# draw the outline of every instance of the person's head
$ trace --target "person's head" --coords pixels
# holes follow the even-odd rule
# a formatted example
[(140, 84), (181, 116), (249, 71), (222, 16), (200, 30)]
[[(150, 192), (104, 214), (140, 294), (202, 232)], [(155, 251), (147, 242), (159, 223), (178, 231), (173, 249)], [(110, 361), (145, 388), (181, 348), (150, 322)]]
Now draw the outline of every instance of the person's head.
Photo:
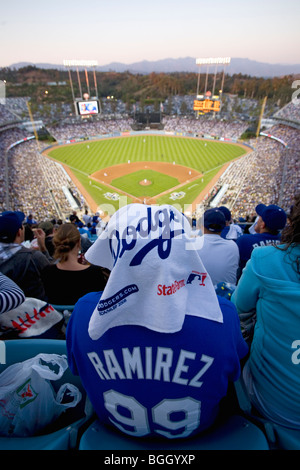
[(262, 204), (256, 205), (256, 212), (259, 217), (256, 223), (255, 230), (256, 233), (269, 233), (275, 235), (281, 230), (285, 227), (287, 220), (287, 216), (284, 210), (280, 207), (276, 205), (272, 204), (268, 206)]
[(53, 234), (54, 226), (52, 222), (50, 221), (42, 221), (38, 226), (38, 228), (42, 228), (45, 233), (46, 236)]
[(213, 209), (208, 209), (204, 214), (204, 233), (207, 234), (220, 234), (226, 225), (226, 220), (224, 214), (217, 208), (211, 208)]
[(23, 223), (25, 216), (23, 212), (17, 211), (6, 211), (0, 214), (0, 242), (5, 243), (22, 243), (24, 240), (24, 232)]
[(229, 225), (232, 219), (231, 212), (226, 206), (221, 206), (217, 208), (219, 209), (217, 210), (219, 210), (224, 214), (226, 222), (226, 225)]
[(288, 222), (282, 232), (281, 237), (281, 241), (288, 246), (295, 244), (300, 245), (300, 194), (295, 197), (295, 201), (290, 210), (288, 217)]
[(54, 255), (53, 255), (55, 259), (59, 259), (62, 263), (68, 260), (70, 252), (74, 250), (80, 250), (80, 240), (81, 242), (80, 234), (78, 230), (74, 224), (70, 223), (66, 223), (59, 226), (59, 227), (55, 232), (53, 238), (54, 247), (55, 247)]

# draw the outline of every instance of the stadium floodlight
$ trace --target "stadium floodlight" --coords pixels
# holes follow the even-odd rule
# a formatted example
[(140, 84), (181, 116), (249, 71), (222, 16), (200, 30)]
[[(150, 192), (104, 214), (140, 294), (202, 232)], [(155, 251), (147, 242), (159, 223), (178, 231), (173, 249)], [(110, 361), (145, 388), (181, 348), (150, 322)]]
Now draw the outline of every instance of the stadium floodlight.
[[(222, 95), (224, 86), (225, 66), (229, 66), (231, 59), (230, 57), (207, 57), (205, 58), (200, 58), (196, 59), (196, 65), (199, 66), (199, 71), (197, 85), (197, 92), (196, 94), (197, 100), (194, 101), (194, 110), (201, 110), (201, 114), (204, 108), (206, 112), (211, 111), (219, 112), (221, 108)], [(206, 103), (200, 99), (199, 102), (200, 92), (200, 71), (202, 66), (206, 66), (206, 75), (204, 93), (205, 97), (207, 98), (208, 75), (210, 66), (215, 66), (215, 69), (211, 95), (215, 98), (210, 102), (210, 106), (208, 109), (208, 102)], [(216, 84), (217, 70), (218, 66), (223, 66), (223, 71), (222, 82), (219, 96), (215, 95), (215, 88)], [(219, 103), (216, 102), (218, 99)]]
[[(71, 69), (75, 67), (77, 72), (77, 76), (79, 89), (80, 93), (80, 100), (86, 99), (91, 95), (87, 68), (93, 68), (94, 83), (95, 91), (95, 97), (93, 97), (97, 100), (90, 103), (90, 109), (94, 110), (90, 113), (84, 112), (80, 112), (81, 115), (90, 114), (98, 114), (101, 110), (101, 106), (99, 101), (98, 103), (98, 93), (96, 75), (95, 68), (98, 64), (97, 60), (90, 60), (64, 59), (63, 62), (64, 66), (68, 68), (69, 77), (72, 94), (73, 101), (75, 108), (75, 113), (78, 114), (78, 101), (75, 97), (71, 74)], [(82, 93), (81, 81), (79, 71), (79, 67), (84, 68), (87, 89), (87, 93)], [(82, 108), (84, 104), (86, 110), (87, 107), (87, 103), (83, 103)], [(93, 111), (97, 108), (97, 112)]]
[(65, 58), (64, 62), (63, 60), (64, 66), (69, 67), (75, 66), (76, 67), (94, 67), (98, 65), (98, 64), (97, 60), (76, 60), (74, 59), (70, 60), (66, 60)]
[(212, 58), (214, 57), (210, 57), (206, 58), (200, 58), (196, 59), (196, 64), (199, 65), (229, 65), (231, 60), (231, 58), (229, 57), (220, 57)]

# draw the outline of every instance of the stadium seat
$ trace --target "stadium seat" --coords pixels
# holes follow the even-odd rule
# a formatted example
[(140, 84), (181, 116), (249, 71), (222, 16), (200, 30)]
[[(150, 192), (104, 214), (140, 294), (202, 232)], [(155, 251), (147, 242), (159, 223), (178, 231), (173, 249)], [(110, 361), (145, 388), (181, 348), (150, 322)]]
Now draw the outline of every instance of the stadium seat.
[[(79, 433), (83, 426), (88, 424), (91, 416), (93, 416), (93, 410), (87, 398), (79, 377), (74, 376), (68, 367), (61, 379), (51, 382), (56, 392), (63, 383), (72, 383), (79, 389), (82, 394), (82, 399), (75, 408), (70, 408), (54, 423), (38, 435), (29, 437), (0, 437), (0, 450), (65, 450), (75, 448), (78, 442)], [(66, 355), (66, 342), (62, 340), (38, 339), (19, 339), (5, 341), (5, 364), (0, 364), (0, 374), (7, 367), (15, 363), (23, 361), (42, 353)]]
[(90, 425), (82, 435), (79, 444), (79, 450), (185, 450), (270, 450), (264, 434), (258, 427), (243, 417), (238, 415), (233, 415), (224, 422), (220, 423), (209, 431), (189, 439), (167, 440), (158, 440), (142, 438), (133, 438), (107, 427), (96, 420)]
[(70, 312), (72, 312), (74, 309), (74, 305), (63, 305), (55, 304), (51, 304), (53, 308), (57, 310), (58, 311), (63, 313), (66, 310)]
[(244, 414), (255, 424), (262, 428), (267, 438), (270, 449), (275, 450), (300, 450), (300, 430), (288, 428), (280, 425), (262, 417), (253, 407), (250, 401), (243, 379), (241, 378), (234, 384), (239, 405)]

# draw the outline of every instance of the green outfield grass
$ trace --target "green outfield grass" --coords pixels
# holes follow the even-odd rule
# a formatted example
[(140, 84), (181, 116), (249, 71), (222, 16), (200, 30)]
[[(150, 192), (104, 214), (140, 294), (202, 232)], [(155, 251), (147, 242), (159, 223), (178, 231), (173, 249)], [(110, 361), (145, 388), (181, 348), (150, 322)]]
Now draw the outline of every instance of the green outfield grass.
[[(105, 139), (96, 141), (87, 141), (82, 143), (53, 148), (49, 155), (53, 158), (69, 166), (79, 180), (84, 186), (98, 205), (111, 204), (117, 208), (119, 202), (108, 200), (105, 196), (106, 192), (122, 194), (90, 179), (88, 176), (101, 169), (117, 164), (131, 162), (146, 161), (155, 162), (159, 161), (183, 165), (204, 173), (202, 177), (179, 189), (186, 195), (177, 202), (183, 205), (192, 203), (200, 192), (209, 182), (223, 164), (241, 156), (247, 152), (244, 148), (231, 144), (213, 141), (207, 141), (189, 138), (148, 135), (141, 135), (122, 138)], [(148, 169), (138, 172), (119, 178), (112, 183), (114, 187), (136, 196), (154, 196), (177, 185), (178, 181), (174, 178), (155, 172), (148, 177)], [(169, 194), (160, 197), (158, 203), (174, 203)], [(138, 183), (145, 177), (153, 182), (150, 186), (142, 186)], [(128, 203), (133, 201), (128, 197)]]

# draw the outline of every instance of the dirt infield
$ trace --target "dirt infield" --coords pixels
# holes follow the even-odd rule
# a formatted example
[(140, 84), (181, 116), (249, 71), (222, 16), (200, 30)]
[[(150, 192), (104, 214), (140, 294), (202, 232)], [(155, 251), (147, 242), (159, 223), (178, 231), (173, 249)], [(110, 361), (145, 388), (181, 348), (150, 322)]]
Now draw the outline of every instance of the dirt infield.
[[(202, 174), (190, 168), (179, 165), (175, 165), (164, 162), (137, 162), (135, 163), (115, 165), (98, 171), (90, 175), (91, 179), (101, 182), (120, 192), (120, 190), (110, 185), (111, 181), (114, 179), (142, 169), (151, 169), (151, 170), (167, 174), (176, 178), (181, 182), (172, 190), (178, 189), (188, 181), (202, 176)], [(68, 166), (62, 164), (64, 168), (85, 199), (92, 212), (96, 212), (99, 211), (99, 206), (90, 195)], [(229, 162), (224, 165), (193, 202), (188, 209), (189, 211), (193, 212), (213, 187), (230, 164), (232, 162)], [(165, 193), (161, 193), (155, 197), (139, 198), (133, 198), (133, 202), (144, 202), (147, 204), (156, 204), (156, 198)]]
[(190, 179), (201, 176), (201, 173), (191, 168), (180, 165), (173, 164), (165, 162), (144, 162), (135, 162), (124, 164), (120, 164), (116, 165), (106, 168), (100, 170), (90, 175), (91, 178), (105, 184), (111, 184), (114, 179), (124, 176), (128, 174), (147, 169), (151, 170), (171, 176), (177, 179), (179, 183), (183, 183)]

